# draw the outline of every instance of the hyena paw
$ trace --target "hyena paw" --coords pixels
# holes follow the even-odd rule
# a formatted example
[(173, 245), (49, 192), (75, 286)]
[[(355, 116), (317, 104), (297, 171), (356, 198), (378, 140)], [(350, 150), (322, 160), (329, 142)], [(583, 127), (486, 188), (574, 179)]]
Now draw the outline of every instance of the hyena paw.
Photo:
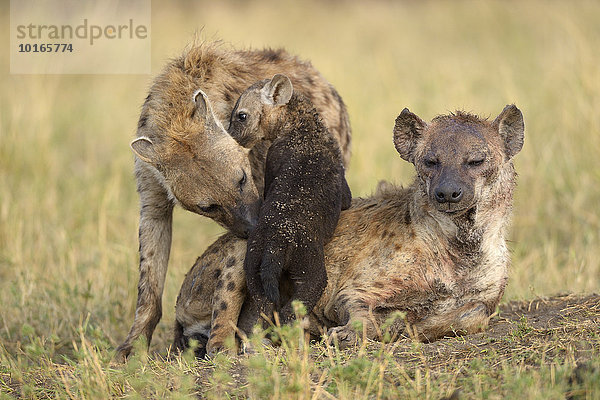
[[(251, 355), (259, 353), (258, 352), (258, 350), (252, 342), (245, 340), (241, 343), (240, 347), (239, 354)], [(275, 346), (275, 344), (270, 339), (265, 337), (261, 339), (261, 341), (259, 345), (263, 348), (271, 348)]]
[(224, 343), (222, 342), (211, 342), (209, 341), (206, 347), (206, 351), (205, 354), (207, 358), (212, 358), (218, 353), (224, 350), (225, 348)]
[(329, 344), (337, 343), (339, 348), (341, 349), (357, 345), (360, 341), (360, 337), (356, 331), (350, 327), (346, 326), (341, 326), (339, 327), (335, 327), (328, 330)]
[(126, 362), (128, 358), (132, 351), (133, 346), (128, 343), (124, 343), (117, 347), (117, 348), (114, 356), (112, 362), (115, 364), (122, 364)]

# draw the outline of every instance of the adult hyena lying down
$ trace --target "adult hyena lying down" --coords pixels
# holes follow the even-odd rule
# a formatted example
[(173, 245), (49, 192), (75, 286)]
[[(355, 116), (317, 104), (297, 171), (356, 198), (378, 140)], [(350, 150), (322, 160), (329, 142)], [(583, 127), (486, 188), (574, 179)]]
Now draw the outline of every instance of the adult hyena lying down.
[(226, 133), (221, 122), (228, 121), (235, 102), (243, 91), (254, 82), (271, 77), (280, 71), (289, 76), (295, 88), (311, 100), (334, 137), (339, 141), (345, 162), (349, 161), (350, 127), (345, 105), (335, 89), (308, 63), (288, 54), (282, 50), (260, 50), (236, 51), (214, 44), (207, 43), (187, 49), (183, 55), (170, 62), (155, 80), (143, 106), (138, 125), (137, 138), (131, 145), (136, 153), (135, 170), (141, 206), (139, 230), (140, 274), (137, 303), (134, 322), (127, 337), (117, 350), (116, 358), (121, 359), (129, 354), (134, 340), (141, 335), (145, 335), (149, 343), (156, 325), (161, 317), (162, 294), (171, 244), (172, 211), (175, 204), (180, 204), (185, 209), (211, 218), (238, 235), (245, 236), (257, 213), (259, 196), (262, 192), (264, 161), (268, 144), (261, 143), (248, 152)]
[[(351, 208), (342, 213), (333, 238), (325, 248), (328, 284), (321, 298), (310, 314), (310, 332), (317, 335), (328, 329), (337, 335), (342, 345), (354, 342), (357, 338), (353, 326), (354, 321), (361, 321), (368, 338), (379, 338), (379, 325), (395, 311), (406, 312), (406, 320), (425, 341), (456, 332), (475, 332), (485, 327), (501, 298), (506, 284), (509, 255), (505, 242), (506, 230), (510, 215), (516, 176), (511, 158), (522, 149), (524, 133), (523, 114), (513, 105), (509, 105), (492, 123), (462, 112), (436, 117), (428, 125), (406, 109), (397, 117), (394, 129), (394, 144), (401, 157), (415, 165), (417, 177), (408, 189), (384, 184), (373, 197), (354, 200)], [(246, 246), (244, 241), (229, 234), (218, 239), (198, 260), (186, 277), (177, 302), (176, 315), (175, 346), (185, 344), (187, 337), (208, 338), (207, 350), (211, 352), (221, 347), (225, 338), (233, 333), (231, 325), (257, 316), (244, 314), (245, 284), (242, 265)], [(405, 329), (405, 320), (392, 327), (398, 334)]]

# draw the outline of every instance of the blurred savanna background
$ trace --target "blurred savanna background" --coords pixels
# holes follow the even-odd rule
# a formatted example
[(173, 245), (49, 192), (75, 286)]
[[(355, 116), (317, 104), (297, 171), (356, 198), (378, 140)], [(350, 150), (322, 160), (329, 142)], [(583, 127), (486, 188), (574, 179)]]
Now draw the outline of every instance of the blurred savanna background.
[[(337, 89), (347, 105), (353, 130), (352, 159), (347, 175), (354, 196), (368, 196), (381, 179), (409, 185), (414, 167), (400, 159), (391, 142), (394, 119), (405, 106), (425, 120), (460, 108), (493, 119), (506, 104), (515, 103), (525, 117), (525, 146), (514, 160), (519, 174), (509, 246), (513, 253), (510, 280), (503, 300), (526, 299), (563, 292), (589, 293), (599, 290), (600, 281), (600, 4), (596, 1), (325, 1), (190, 1), (152, 2), (152, 75), (9, 75), (9, 50), (0, 53), (0, 315), (0, 348), (4, 362), (38, 347), (55, 361), (72, 356), (83, 334), (112, 349), (124, 339), (133, 319), (138, 281), (138, 203), (133, 174), (133, 155), (128, 145), (134, 137), (140, 108), (153, 77), (169, 59), (176, 56), (195, 38), (220, 41), (235, 48), (283, 47), (311, 62)], [(204, 249), (222, 233), (222, 229), (207, 219), (179, 209), (175, 210), (173, 243), (163, 302), (163, 318), (154, 336), (152, 349), (163, 352), (171, 341), (175, 299), (184, 275)], [(2, 1), (2, 40), (8, 44), (9, 1)]]

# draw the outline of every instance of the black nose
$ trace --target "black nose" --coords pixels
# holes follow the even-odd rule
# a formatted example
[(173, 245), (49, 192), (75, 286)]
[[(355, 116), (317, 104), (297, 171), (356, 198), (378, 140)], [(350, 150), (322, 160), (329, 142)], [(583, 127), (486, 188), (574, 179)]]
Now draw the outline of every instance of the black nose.
[(259, 213), (261, 204), (261, 200), (258, 200), (250, 204), (243, 203), (231, 211), (234, 218), (233, 226), (229, 227), (231, 231), (241, 238), (247, 238), (249, 234), (255, 227), (258, 221)]
[(437, 187), (434, 192), (435, 198), (439, 203), (447, 203), (445, 202), (454, 203), (458, 203), (462, 199), (463, 193), (462, 189), (454, 185), (447, 184), (443, 184)]

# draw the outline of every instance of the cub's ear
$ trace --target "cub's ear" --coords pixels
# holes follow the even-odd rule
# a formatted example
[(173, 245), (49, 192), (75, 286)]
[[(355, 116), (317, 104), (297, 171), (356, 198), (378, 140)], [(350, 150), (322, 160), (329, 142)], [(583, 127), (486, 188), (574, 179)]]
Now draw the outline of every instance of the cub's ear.
[(394, 144), (397, 151), (404, 160), (414, 163), (414, 154), (418, 140), (420, 139), (427, 124), (417, 116), (405, 108), (395, 120), (394, 133)]
[(130, 146), (136, 155), (143, 161), (147, 163), (155, 165), (158, 164), (158, 154), (156, 151), (154, 143), (150, 139), (146, 137), (140, 137), (131, 142)]
[(263, 97), (268, 104), (275, 105), (283, 105), (288, 103), (293, 93), (293, 88), (292, 84), (290, 80), (286, 75), (280, 74), (276, 74), (270, 81), (266, 83), (262, 90)]
[(510, 159), (522, 149), (524, 142), (524, 125), (523, 116), (520, 110), (514, 105), (507, 105), (491, 125), (496, 128), (504, 142), (507, 158)]

